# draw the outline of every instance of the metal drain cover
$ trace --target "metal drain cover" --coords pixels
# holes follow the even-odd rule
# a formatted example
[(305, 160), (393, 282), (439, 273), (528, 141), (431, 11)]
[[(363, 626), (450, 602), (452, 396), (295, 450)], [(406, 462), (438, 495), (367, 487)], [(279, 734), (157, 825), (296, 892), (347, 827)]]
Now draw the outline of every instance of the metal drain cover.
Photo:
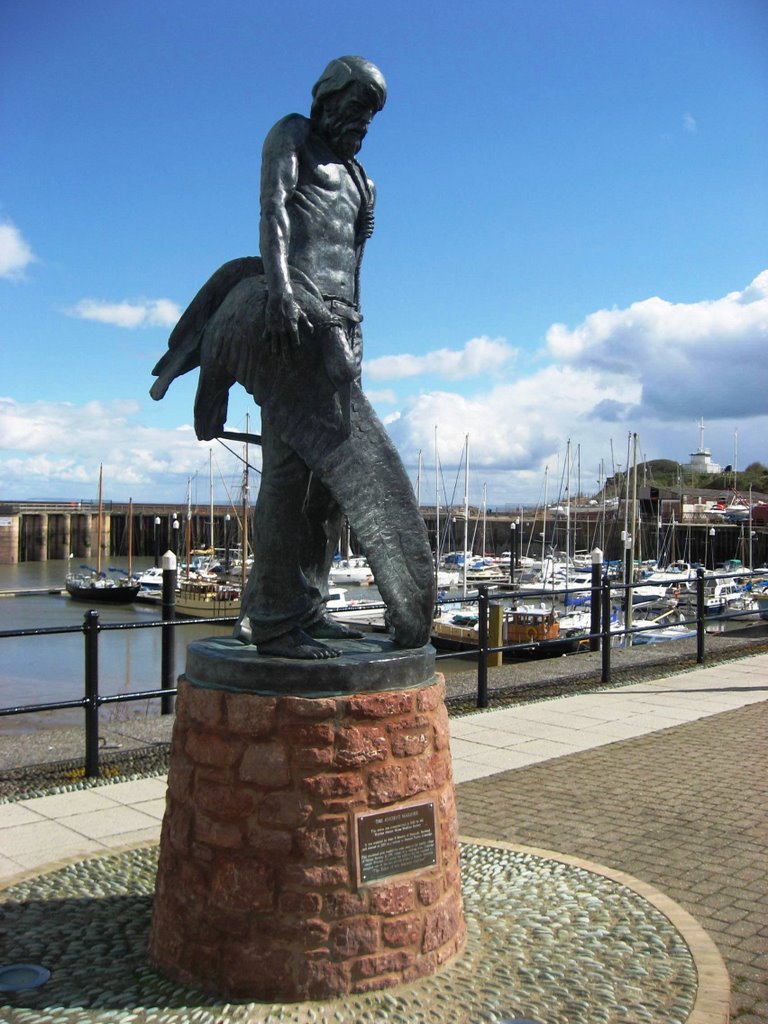
[(38, 987), (48, 981), (51, 975), (49, 970), (39, 965), (19, 963), (0, 966), (0, 992), (14, 992)]

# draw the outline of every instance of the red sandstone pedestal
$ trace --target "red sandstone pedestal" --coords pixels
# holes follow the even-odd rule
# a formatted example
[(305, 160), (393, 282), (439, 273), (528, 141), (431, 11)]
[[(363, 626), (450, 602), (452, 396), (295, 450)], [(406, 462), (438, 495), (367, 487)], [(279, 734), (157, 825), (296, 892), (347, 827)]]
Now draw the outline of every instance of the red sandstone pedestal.
[[(290, 1002), (387, 987), (431, 974), (462, 947), (465, 932), (461, 900), (456, 814), (442, 676), (405, 688), (306, 696), (230, 691), (190, 682), (190, 676), (212, 674), (189, 654), (177, 701), (150, 947), (152, 963), (169, 976), (228, 998)], [(366, 676), (365, 657), (354, 653), (347, 676)], [(372, 669), (381, 684), (402, 673), (391, 665)], [(251, 676), (252, 691), (275, 683)]]

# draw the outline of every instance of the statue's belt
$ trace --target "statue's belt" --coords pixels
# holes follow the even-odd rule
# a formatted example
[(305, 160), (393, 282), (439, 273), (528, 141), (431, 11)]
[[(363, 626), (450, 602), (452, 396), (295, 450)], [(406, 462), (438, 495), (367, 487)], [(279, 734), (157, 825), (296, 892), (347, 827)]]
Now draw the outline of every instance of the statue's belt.
[(328, 295), (323, 294), (322, 298), (331, 313), (341, 317), (353, 323), (358, 324), (363, 321), (363, 317), (356, 304), (338, 296)]

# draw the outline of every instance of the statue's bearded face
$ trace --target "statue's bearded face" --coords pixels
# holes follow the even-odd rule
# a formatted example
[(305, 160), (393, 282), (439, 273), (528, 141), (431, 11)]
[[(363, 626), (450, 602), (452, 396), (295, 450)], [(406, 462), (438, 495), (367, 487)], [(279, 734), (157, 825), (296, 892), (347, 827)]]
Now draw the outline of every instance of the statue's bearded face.
[(373, 117), (378, 109), (371, 97), (369, 90), (362, 83), (355, 82), (326, 99), (319, 117), (319, 126), (322, 133), (328, 140), (336, 153), (345, 158), (351, 158), (359, 151)]

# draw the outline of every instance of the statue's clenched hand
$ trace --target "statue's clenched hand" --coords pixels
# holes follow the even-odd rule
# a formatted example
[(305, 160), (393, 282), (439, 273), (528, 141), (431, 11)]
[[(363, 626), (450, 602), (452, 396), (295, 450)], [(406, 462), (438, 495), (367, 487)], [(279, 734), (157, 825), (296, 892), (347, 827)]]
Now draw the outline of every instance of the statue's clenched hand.
[(312, 334), (313, 328), (311, 322), (295, 300), (291, 287), (286, 287), (283, 291), (276, 294), (270, 294), (267, 303), (265, 323), (265, 337), (275, 355), (286, 355), (293, 349), (300, 347), (302, 328)]

